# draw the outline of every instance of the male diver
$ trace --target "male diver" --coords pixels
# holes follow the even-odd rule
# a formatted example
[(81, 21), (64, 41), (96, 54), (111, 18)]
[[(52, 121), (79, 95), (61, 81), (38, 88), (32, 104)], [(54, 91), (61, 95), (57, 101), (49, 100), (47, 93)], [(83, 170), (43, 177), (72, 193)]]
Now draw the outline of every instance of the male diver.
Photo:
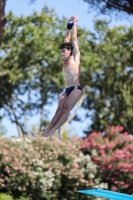
[[(76, 24), (78, 20), (78, 16), (74, 14), (69, 20), (67, 26), (67, 28), (64, 39), (64, 43), (60, 44), (59, 49), (63, 58), (64, 61), (63, 66), (63, 73), (66, 84), (66, 89), (64, 93), (61, 96), (59, 100), (58, 107), (54, 116), (51, 122), (47, 128), (47, 129), (42, 132), (41, 135), (43, 137), (47, 137), (52, 136), (57, 129), (65, 123), (71, 110), (73, 109), (79, 99), (80, 99), (82, 91), (80, 84), (79, 77), (80, 54), (80, 53), (77, 40), (77, 26)], [(70, 33), (72, 29), (72, 44), (70, 41)]]

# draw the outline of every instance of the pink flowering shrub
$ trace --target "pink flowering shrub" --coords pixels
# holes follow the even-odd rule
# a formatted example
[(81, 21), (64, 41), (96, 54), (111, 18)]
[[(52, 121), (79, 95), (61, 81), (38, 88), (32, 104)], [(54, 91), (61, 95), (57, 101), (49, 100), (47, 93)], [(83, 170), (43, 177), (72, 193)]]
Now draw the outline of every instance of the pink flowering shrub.
[[(83, 188), (94, 187), (100, 183), (99, 179), (95, 180), (95, 175), (97, 170), (95, 164), (93, 164), (89, 155), (85, 155), (79, 151), (80, 145), (79, 140), (63, 142), (54, 137), (48, 139), (44, 139), (39, 137), (31, 138), (27, 137), (23, 138), (15, 138), (9, 139), (1, 137), (0, 142), (0, 192), (5, 193), (10, 195), (14, 198), (18, 198), (21, 196), (34, 200), (60, 200), (58, 199), (67, 200), (76, 200), (77, 196), (76, 191)], [(90, 196), (82, 195), (81, 200), (87, 199), (91, 199)]]
[(90, 154), (93, 161), (97, 166), (98, 167), (97, 176), (99, 176), (103, 182), (108, 183), (108, 188), (115, 191), (118, 191), (131, 194), (133, 193), (133, 136), (128, 134), (127, 132), (123, 132), (123, 127), (121, 126), (113, 127), (115, 126), (108, 126), (105, 131), (104, 133), (98, 132), (94, 132), (89, 135), (86, 139), (82, 140), (81, 141), (81, 150), (86, 154)]

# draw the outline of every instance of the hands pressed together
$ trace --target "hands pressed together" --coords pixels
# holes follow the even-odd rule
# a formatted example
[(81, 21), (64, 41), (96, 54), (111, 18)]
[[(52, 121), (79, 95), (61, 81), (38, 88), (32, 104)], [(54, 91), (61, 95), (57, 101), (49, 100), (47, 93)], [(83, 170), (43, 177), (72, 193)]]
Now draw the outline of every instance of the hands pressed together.
[(71, 16), (69, 20), (69, 22), (77, 22), (78, 20), (78, 16), (76, 15), (72, 16)]

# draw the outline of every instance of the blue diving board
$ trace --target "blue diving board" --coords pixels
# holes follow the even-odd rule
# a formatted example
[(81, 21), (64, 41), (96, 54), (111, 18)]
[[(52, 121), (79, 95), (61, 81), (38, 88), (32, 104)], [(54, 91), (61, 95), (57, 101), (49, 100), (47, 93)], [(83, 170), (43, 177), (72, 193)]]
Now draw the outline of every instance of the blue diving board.
[(122, 194), (124, 193), (115, 192), (107, 190), (95, 188), (91, 188), (93, 189), (81, 190), (76, 191), (79, 193), (87, 194), (99, 197), (107, 198), (111, 200), (133, 200), (133, 196), (132, 195)]

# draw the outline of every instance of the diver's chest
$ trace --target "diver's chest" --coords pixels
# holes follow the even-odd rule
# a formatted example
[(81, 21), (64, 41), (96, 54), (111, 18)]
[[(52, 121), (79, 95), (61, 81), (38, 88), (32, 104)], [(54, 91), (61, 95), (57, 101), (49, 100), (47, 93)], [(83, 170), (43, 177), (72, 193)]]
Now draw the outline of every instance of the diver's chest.
[(67, 73), (69, 73), (70, 71), (70, 73), (78, 70), (78, 67), (74, 64), (76, 63), (71, 63), (71, 65), (64, 65), (63, 67), (63, 71)]

